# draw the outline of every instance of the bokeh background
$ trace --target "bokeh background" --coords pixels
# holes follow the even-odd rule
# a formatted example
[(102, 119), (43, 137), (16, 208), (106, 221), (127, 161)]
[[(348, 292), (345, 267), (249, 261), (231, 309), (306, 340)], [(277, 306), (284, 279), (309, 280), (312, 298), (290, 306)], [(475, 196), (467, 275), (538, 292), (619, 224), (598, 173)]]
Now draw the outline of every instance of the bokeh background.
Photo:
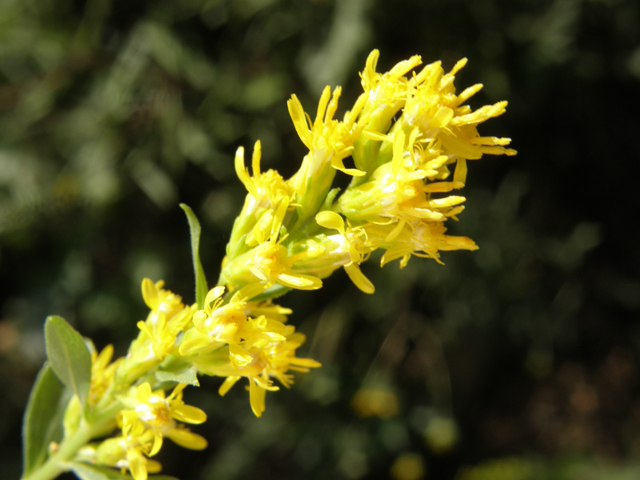
[(394, 263), (380, 270), (375, 259), (363, 268), (378, 290), (373, 297), (361, 293), (338, 271), (319, 292), (292, 292), (281, 300), (295, 311), (290, 321), (309, 337), (300, 354), (321, 360), (324, 367), (300, 377), (292, 390), (269, 394), (264, 418), (252, 417), (246, 392), (238, 386), (222, 399), (216, 394), (220, 379), (207, 378), (186, 393), (187, 401), (208, 411), (209, 421), (195, 430), (210, 441), (206, 452), (191, 452), (167, 444), (159, 456), (165, 472), (185, 480), (282, 479), (600, 480), (640, 478), (639, 301), (638, 213), (640, 69), (640, 4), (630, 0), (136, 0), (2, 0), (0, 8), (0, 477), (9, 479), (21, 476), (20, 425), (31, 384), (44, 358), (42, 323), (48, 314), (60, 314), (101, 348), (111, 342), (122, 356), (146, 312), (139, 290), (142, 278), (165, 279), (169, 288), (193, 302), (193, 281), (187, 224), (178, 202), (189, 203), (203, 223), (202, 258), (209, 279), (215, 282), (230, 228), (246, 194), (232, 169), (235, 149), (262, 140), (264, 166), (291, 176), (305, 152), (288, 117), (285, 101), (295, 92), (312, 115), (323, 85), (343, 85), (342, 113), (361, 92), (358, 75), (371, 48), (381, 49), (379, 72), (416, 53), (427, 63), (440, 59), (447, 70), (462, 56), (471, 60), (455, 80), (459, 90), (478, 82), (486, 88), (469, 101), (473, 107), (508, 99), (508, 113), (481, 126), (481, 134), (512, 137), (518, 157), (486, 157), (470, 164), (466, 211), (451, 232), (472, 237), (481, 248), (476, 252), (446, 252), (443, 265), (414, 257), (402, 272)]

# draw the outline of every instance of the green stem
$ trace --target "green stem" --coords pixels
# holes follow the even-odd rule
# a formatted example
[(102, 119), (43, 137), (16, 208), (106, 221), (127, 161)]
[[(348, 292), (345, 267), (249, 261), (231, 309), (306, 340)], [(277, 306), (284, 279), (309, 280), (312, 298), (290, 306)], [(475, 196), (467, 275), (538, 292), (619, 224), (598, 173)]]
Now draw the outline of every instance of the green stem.
[(73, 459), (79, 450), (84, 446), (93, 438), (104, 432), (105, 426), (114, 420), (116, 414), (122, 409), (122, 405), (118, 402), (114, 402), (97, 416), (97, 420), (91, 424), (82, 419), (76, 431), (64, 439), (60, 444), (56, 452), (44, 463), (27, 477), (24, 477), (20, 480), (52, 480), (68, 469), (64, 464)]

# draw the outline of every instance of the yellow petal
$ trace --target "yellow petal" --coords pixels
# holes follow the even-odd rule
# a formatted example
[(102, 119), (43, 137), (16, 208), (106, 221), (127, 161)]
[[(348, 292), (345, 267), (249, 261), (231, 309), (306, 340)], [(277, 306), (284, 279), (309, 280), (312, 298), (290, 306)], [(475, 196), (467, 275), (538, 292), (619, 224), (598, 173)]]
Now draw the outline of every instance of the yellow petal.
[(294, 357), (290, 360), (290, 364), (309, 368), (318, 368), (322, 366), (321, 363), (309, 358), (302, 358)]
[[(458, 158), (455, 171), (454, 173), (453, 184), (459, 183), (464, 185), (466, 181), (467, 171), (467, 167), (465, 158)], [(456, 188), (462, 188), (460, 187), (453, 187)]]
[(203, 411), (196, 407), (189, 405), (177, 405), (171, 407), (171, 414), (174, 419), (187, 423), (194, 424), (200, 424), (206, 422), (207, 416)]
[(225, 379), (225, 380), (221, 386), (220, 385), (219, 392), (220, 396), (224, 396), (237, 381), (243, 377), (237, 376), (230, 376)]
[(162, 434), (155, 432), (154, 438), (154, 442), (151, 451), (149, 452), (149, 456), (153, 456), (159, 452), (162, 446), (163, 440)]
[(97, 357), (93, 364), (93, 368), (100, 370), (102, 370), (107, 367), (113, 355), (114, 351), (113, 345), (107, 345)]
[(393, 240), (394, 239), (401, 233), (405, 226), (406, 222), (405, 220), (400, 220), (396, 226), (392, 229), (385, 239), (385, 243), (387, 243)]
[(148, 459), (147, 462), (146, 468), (148, 472), (153, 474), (158, 473), (162, 470), (162, 465), (158, 462), (154, 460)]
[(266, 390), (259, 387), (257, 383), (256, 383), (250, 379), (250, 402), (252, 410), (257, 417), (261, 417), (262, 414), (265, 410), (265, 400)]
[(279, 283), (286, 286), (293, 288), (304, 290), (313, 290), (318, 289), (322, 287), (322, 281), (316, 277), (308, 275), (304, 275), (300, 274), (299, 275), (279, 274), (277, 278)]
[(146, 323), (143, 321), (139, 321), (137, 324), (138, 328), (151, 340), (155, 339), (153, 334)]
[(142, 403), (147, 403), (150, 398), (152, 393), (150, 385), (148, 382), (146, 382), (137, 387), (135, 397), (137, 402)]
[(375, 288), (371, 282), (367, 279), (360, 269), (355, 263), (350, 265), (344, 267), (344, 268), (350, 278), (353, 282), (359, 289), (365, 293), (370, 294), (374, 294)]
[(205, 307), (208, 306), (224, 294), (225, 288), (224, 286), (217, 286), (210, 290), (206, 295), (204, 303)]
[(186, 384), (179, 383), (174, 389), (167, 399), (167, 401), (172, 401), (172, 400), (177, 398), (178, 401), (181, 401), (182, 397), (182, 391), (186, 388)]
[(151, 309), (155, 309), (157, 306), (159, 301), (158, 298), (158, 292), (156, 286), (150, 279), (146, 278), (142, 282), (141, 288), (142, 290), (142, 294), (145, 304)]
[(242, 366), (249, 364), (254, 359), (245, 349), (238, 345), (229, 345), (229, 352), (230, 356), (235, 363)]
[(404, 156), (405, 136), (404, 132), (402, 130), (398, 130), (394, 136), (393, 146), (392, 167), (392, 173), (397, 174), (399, 170), (402, 165)]
[(254, 143), (254, 148), (252, 156), (252, 168), (254, 177), (260, 176), (260, 169), (261, 149), (261, 145), (260, 140), (257, 140), (255, 144)]
[(146, 465), (147, 461), (145, 457), (136, 449), (131, 449), (127, 451), (127, 460), (129, 465), (129, 469), (132, 475), (135, 480), (147, 480), (148, 477)]
[(254, 184), (244, 163), (244, 147), (239, 147), (236, 152), (234, 163), (237, 176), (241, 181), (249, 193), (254, 196), (254, 198), (258, 196), (256, 188)]
[(315, 218), (316, 222), (321, 226), (328, 229), (333, 229), (337, 230), (344, 235), (344, 221), (340, 215), (334, 212), (330, 211), (322, 211), (317, 214)]
[[(366, 175), (366, 172), (356, 169), (351, 169), (345, 167), (342, 159), (338, 157), (334, 157), (331, 161), (332, 167), (343, 172), (345, 174), (357, 177)], [(351, 147), (348, 148), (349, 154), (352, 149)]]
[(288, 110), (297, 132), (300, 138), (307, 148), (312, 149), (312, 140), (306, 115), (300, 102), (295, 93), (287, 103)]
[(178, 428), (167, 430), (166, 436), (180, 446), (193, 450), (204, 450), (207, 446), (207, 441), (201, 436), (186, 429)]
[(479, 147), (474, 146), (467, 142), (452, 135), (443, 134), (438, 137), (446, 148), (452, 153), (466, 159), (478, 159), (482, 157), (482, 152)]
[(438, 129), (446, 127), (450, 123), (454, 116), (453, 110), (447, 107), (440, 107), (436, 113), (429, 121), (429, 126), (432, 128), (438, 128)]
[(249, 284), (235, 291), (230, 303), (248, 301), (264, 292), (266, 288), (266, 285), (262, 283), (252, 283), (254, 284)]

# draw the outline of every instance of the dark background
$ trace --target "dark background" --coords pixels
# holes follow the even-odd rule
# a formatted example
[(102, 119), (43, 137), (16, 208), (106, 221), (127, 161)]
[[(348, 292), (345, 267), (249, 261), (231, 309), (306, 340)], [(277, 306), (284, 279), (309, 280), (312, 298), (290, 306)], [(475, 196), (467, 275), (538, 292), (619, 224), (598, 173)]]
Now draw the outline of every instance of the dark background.
[[(289, 321), (309, 337), (299, 354), (321, 360), (323, 367), (299, 378), (292, 390), (268, 394), (266, 414), (258, 420), (251, 413), (246, 392), (238, 385), (223, 399), (216, 394), (221, 379), (203, 379), (201, 388), (186, 390), (186, 401), (208, 411), (208, 423), (194, 429), (211, 442), (206, 452), (191, 452), (167, 443), (159, 455), (165, 473), (185, 479), (398, 479), (519, 480), (538, 479), (587, 480), (640, 478), (640, 446), (638, 222), (640, 63), (640, 4), (629, 0), (334, 0), (169, 0), (139, 1), (6, 0), (0, 4), (0, 469), (4, 479), (20, 477), (20, 421), (33, 379), (44, 358), (42, 324), (47, 314), (61, 314), (100, 348), (111, 342), (122, 356), (146, 313), (140, 294), (141, 278), (166, 279), (167, 287), (193, 302), (193, 284), (187, 222), (177, 203), (189, 203), (203, 223), (202, 258), (210, 283), (215, 282), (230, 229), (246, 195), (232, 168), (235, 149), (262, 140), (263, 166), (291, 176), (305, 152), (288, 117), (285, 100), (295, 92), (312, 117), (323, 85), (343, 85), (341, 115), (361, 92), (358, 75), (371, 48), (380, 49), (379, 72), (416, 53), (427, 63), (441, 59), (447, 71), (463, 56), (470, 62), (455, 78), (458, 91), (479, 82), (486, 88), (469, 101), (473, 108), (508, 99), (508, 113), (481, 126), (480, 134), (512, 137), (518, 157), (485, 157), (469, 164), (466, 210), (449, 231), (475, 239), (479, 252), (444, 252), (445, 266), (415, 257), (402, 272), (395, 263), (379, 269), (377, 256), (362, 268), (378, 289), (373, 297), (357, 291), (342, 271), (327, 279), (321, 292), (292, 292), (280, 302), (295, 310)], [(393, 393), (399, 407), (379, 416), (363, 417), (351, 401), (362, 388)]]

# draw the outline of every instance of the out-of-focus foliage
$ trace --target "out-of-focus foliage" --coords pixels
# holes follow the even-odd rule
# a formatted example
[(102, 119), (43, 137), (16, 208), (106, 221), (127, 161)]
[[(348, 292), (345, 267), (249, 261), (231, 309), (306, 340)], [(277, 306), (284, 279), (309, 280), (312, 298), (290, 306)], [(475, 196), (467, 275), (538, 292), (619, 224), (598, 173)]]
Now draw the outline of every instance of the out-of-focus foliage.
[(640, 401), (638, 378), (640, 288), (636, 185), (640, 172), (635, 105), (640, 101), (640, 5), (630, 0), (400, 0), (392, 3), (378, 0), (158, 0), (153, 2), (7, 0), (0, 4), (0, 375), (4, 394), (0, 396), (0, 463), (5, 478), (18, 478), (20, 419), (33, 379), (44, 357), (42, 323), (48, 314), (61, 314), (100, 347), (113, 342), (122, 355), (145, 311), (137, 289), (143, 276), (166, 279), (168, 287), (194, 301), (188, 228), (178, 202), (190, 204), (204, 225), (200, 251), (208, 278), (216, 278), (230, 228), (245, 194), (232, 169), (235, 148), (262, 140), (263, 165), (288, 176), (296, 170), (303, 153), (284, 104), (294, 91), (310, 110), (324, 84), (342, 84), (346, 106), (360, 93), (358, 72), (371, 48), (380, 48), (382, 70), (417, 52), (427, 63), (441, 58), (448, 69), (464, 55), (471, 60), (459, 76), (459, 88), (481, 81), (485, 86), (473, 107), (508, 98), (507, 115), (493, 121), (490, 133), (513, 138), (518, 157), (485, 158), (468, 166), (467, 209), (451, 232), (472, 237), (481, 250), (444, 255), (445, 266), (413, 258), (407, 268), (363, 266), (378, 291), (368, 298), (337, 273), (320, 292), (291, 292), (284, 303), (295, 311), (291, 321), (308, 336), (307, 353), (324, 364), (290, 390), (271, 395), (265, 417), (255, 419), (241, 390), (218, 398), (215, 378), (188, 393), (189, 402), (206, 410), (210, 420), (198, 430), (211, 444), (206, 452), (162, 451), (165, 473), (191, 479), (281, 478), (510, 479), (636, 479), (640, 449)]

